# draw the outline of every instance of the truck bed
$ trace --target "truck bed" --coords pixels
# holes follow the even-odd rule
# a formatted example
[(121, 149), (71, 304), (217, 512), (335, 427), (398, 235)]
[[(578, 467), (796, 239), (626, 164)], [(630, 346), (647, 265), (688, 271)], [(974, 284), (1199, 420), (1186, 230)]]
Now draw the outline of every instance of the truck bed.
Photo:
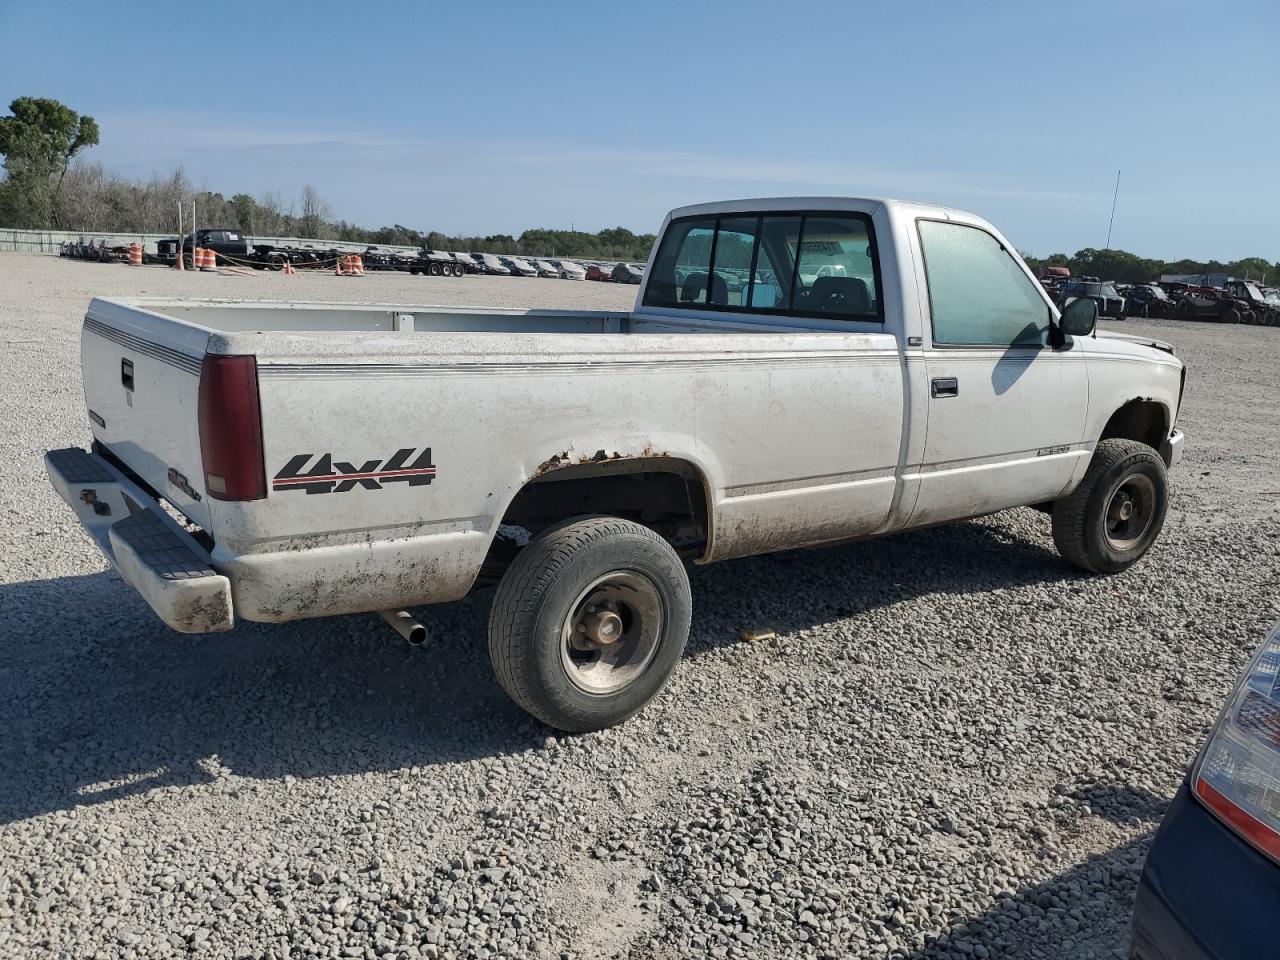
[[(639, 317), (628, 313), (323, 303), (95, 299), (90, 305), (81, 342), (85, 392), (97, 453), (200, 528), (211, 568), (229, 577), (239, 617), (276, 621), (455, 599), (470, 590), (511, 500), (529, 484), (555, 481), (567, 467), (601, 462), (603, 471), (660, 469), (690, 478), (716, 523), (703, 557), (723, 558), (876, 532), (888, 522), (904, 422), (901, 361), (896, 339), (885, 333), (772, 330), (759, 324)], [(201, 409), (211, 361), (249, 359), (260, 424), (242, 443), (259, 445), (264, 496), (241, 500), (220, 497), (201, 439), (219, 424)]]

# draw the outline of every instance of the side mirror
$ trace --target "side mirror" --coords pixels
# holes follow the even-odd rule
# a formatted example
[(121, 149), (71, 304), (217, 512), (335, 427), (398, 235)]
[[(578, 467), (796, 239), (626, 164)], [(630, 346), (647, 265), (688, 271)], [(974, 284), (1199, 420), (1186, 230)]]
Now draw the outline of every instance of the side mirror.
[(1080, 297), (1072, 300), (1063, 307), (1058, 325), (1060, 332), (1065, 336), (1086, 336), (1093, 332), (1098, 318), (1098, 307), (1095, 301), (1086, 297)]

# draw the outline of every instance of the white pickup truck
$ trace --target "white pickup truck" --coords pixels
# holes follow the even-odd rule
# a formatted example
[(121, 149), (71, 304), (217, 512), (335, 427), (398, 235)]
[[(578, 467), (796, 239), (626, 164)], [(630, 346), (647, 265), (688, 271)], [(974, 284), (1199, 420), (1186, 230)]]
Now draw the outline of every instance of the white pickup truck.
[(488, 635), (499, 682), (521, 706), (555, 728), (598, 729), (632, 716), (662, 687), (684, 651), (690, 622), (690, 589), (682, 557), (699, 563), (865, 538), (1031, 504), (1051, 513), (1054, 540), (1065, 559), (1091, 572), (1118, 572), (1138, 560), (1158, 537), (1167, 509), (1166, 470), (1178, 460), (1183, 437), (1175, 425), (1185, 373), (1169, 344), (1095, 330), (1095, 304), (1077, 299), (1059, 313), (1008, 242), (982, 218), (955, 210), (889, 200), (789, 197), (678, 208), (666, 218), (631, 313), (203, 300), (93, 299), (83, 324), (82, 369), (93, 448), (50, 451), (49, 478), (117, 569), (169, 626), (185, 632), (230, 630), (236, 618), (275, 622), (377, 610), (414, 643), (425, 634), (406, 608), (460, 599), (479, 584), (497, 582)]

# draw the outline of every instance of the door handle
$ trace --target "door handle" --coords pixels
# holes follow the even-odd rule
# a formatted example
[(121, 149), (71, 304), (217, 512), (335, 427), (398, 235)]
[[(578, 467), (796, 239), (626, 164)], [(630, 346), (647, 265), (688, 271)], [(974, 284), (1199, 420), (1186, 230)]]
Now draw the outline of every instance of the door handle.
[(935, 398), (958, 397), (958, 378), (950, 377), (948, 378), (933, 378), (931, 381), (931, 396)]
[(133, 391), (135, 387), (134, 368), (133, 361), (127, 358), (122, 358), (121, 363), (121, 381), (123, 386), (128, 390)]

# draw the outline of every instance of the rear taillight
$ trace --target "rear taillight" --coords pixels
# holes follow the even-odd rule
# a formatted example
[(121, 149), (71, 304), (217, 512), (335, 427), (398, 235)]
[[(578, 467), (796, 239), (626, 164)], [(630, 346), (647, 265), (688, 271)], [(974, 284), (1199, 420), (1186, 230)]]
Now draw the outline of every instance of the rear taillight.
[(1253, 846), (1280, 861), (1280, 626), (1273, 630), (1254, 657), (1217, 724), (1192, 775), (1192, 787), (1198, 799)]
[(253, 356), (226, 356), (206, 355), (203, 362), (199, 387), (198, 420), (206, 491), (211, 498), (227, 501), (243, 501), (265, 498), (266, 492), (256, 360)]

